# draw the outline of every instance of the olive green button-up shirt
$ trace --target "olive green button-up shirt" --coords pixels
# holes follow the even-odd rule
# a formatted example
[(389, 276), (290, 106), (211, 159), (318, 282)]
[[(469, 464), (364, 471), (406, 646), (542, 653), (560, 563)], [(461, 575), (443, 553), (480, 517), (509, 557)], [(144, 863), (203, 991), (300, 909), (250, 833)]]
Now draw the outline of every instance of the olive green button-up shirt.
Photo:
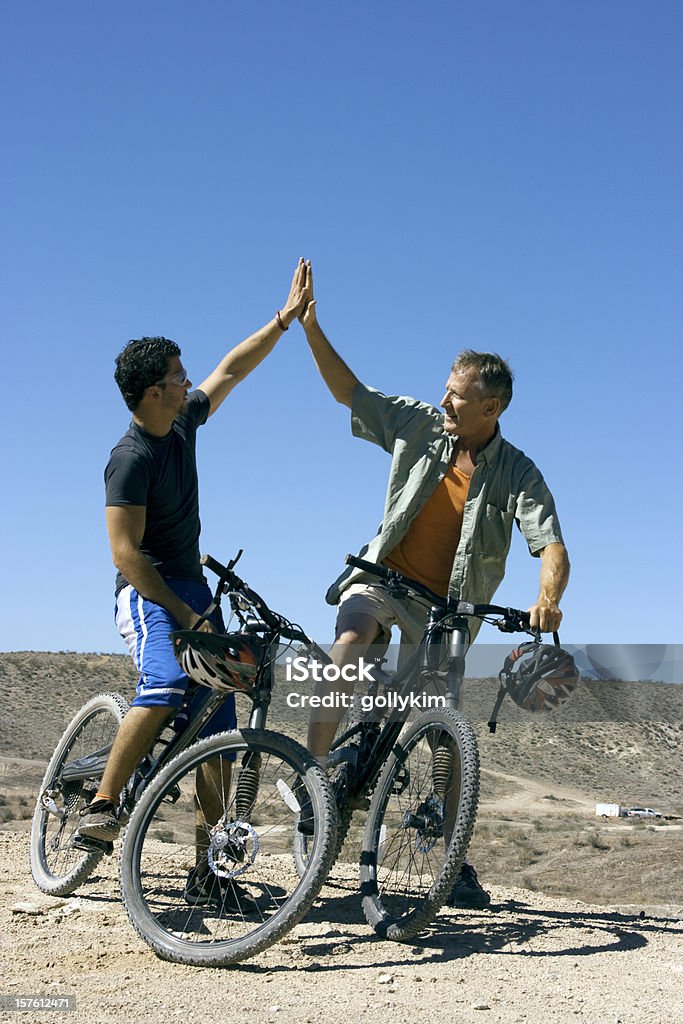
[[(472, 603), (489, 603), (502, 580), (514, 521), (518, 525), (533, 556), (551, 542), (563, 542), (553, 498), (539, 470), (525, 454), (502, 438), (499, 430), (477, 458), (464, 509), (461, 534), (448, 586), (450, 595)], [(443, 414), (432, 406), (407, 397), (389, 397), (360, 383), (354, 390), (352, 408), (352, 434), (377, 444), (393, 456), (380, 532), (359, 552), (359, 556), (379, 564), (396, 547), (447, 471), (457, 438), (443, 430)], [(350, 583), (377, 581), (351, 566), (331, 586), (325, 598), (334, 605)], [(471, 621), (472, 640), (476, 634), (478, 621)]]

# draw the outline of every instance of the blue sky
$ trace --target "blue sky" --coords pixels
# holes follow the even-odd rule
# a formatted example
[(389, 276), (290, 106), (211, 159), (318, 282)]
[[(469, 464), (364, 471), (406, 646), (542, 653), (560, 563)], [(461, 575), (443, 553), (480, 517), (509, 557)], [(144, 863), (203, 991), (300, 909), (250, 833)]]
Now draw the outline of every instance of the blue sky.
[[(497, 351), (512, 361), (516, 394), (502, 421), (504, 435), (538, 462), (555, 495), (573, 566), (562, 636), (575, 643), (674, 642), (680, 638), (680, 481), (681, 207), (680, 58), (683, 11), (678, 3), (603, 2), (357, 3), (122, 2), (108, 7), (79, 1), (3, 5), (0, 20), (2, 119), (2, 311), (5, 429), (2, 464), (0, 649), (123, 650), (112, 621), (113, 575), (103, 521), (103, 466), (129, 419), (112, 378), (114, 356), (129, 338), (161, 333), (180, 342), (190, 375), (199, 382), (231, 346), (268, 320), (283, 303), (297, 257), (314, 261), (320, 322), (354, 372), (369, 385), (439, 403), (451, 360), (463, 346)], [(244, 546), (243, 574), (274, 606), (328, 640), (335, 615), (322, 598), (348, 552), (372, 537), (380, 519), (389, 461), (384, 453), (351, 437), (347, 411), (334, 403), (318, 377), (297, 325), (198, 435), (204, 549), (221, 558)], [(527, 607), (536, 596), (538, 567), (517, 533), (499, 600)]]

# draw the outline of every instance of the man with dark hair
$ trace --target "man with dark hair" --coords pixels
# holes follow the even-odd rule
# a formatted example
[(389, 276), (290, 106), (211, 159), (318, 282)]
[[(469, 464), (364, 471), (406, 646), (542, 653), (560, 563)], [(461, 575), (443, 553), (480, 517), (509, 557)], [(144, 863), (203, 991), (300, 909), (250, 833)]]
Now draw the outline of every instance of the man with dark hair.
[(168, 359), (181, 355), (180, 347), (174, 342), (162, 337), (144, 337), (138, 340), (130, 341), (115, 360), (116, 369), (114, 376), (128, 409), (134, 413), (139, 405), (150, 382), (156, 383), (165, 376)]
[[(133, 416), (129, 429), (114, 448), (105, 471), (107, 530), (116, 569), (116, 622), (140, 674), (136, 696), (117, 733), (97, 795), (84, 812), (77, 839), (111, 841), (121, 829), (117, 814), (122, 787), (151, 747), (165, 723), (182, 704), (188, 681), (175, 659), (168, 634), (174, 629), (193, 627), (212, 599), (200, 565), (198, 487), (195, 453), (195, 432), (220, 406), (227, 396), (269, 353), (303, 308), (306, 267), (300, 260), (285, 305), (269, 323), (231, 350), (195, 391), (182, 364), (179, 345), (162, 337), (147, 337), (129, 342), (116, 360), (115, 379)], [(205, 735), (236, 727), (234, 699), (229, 697), (209, 722)], [(211, 898), (200, 872), (195, 872), (186, 891), (187, 902), (204, 903)], [(209, 779), (197, 778), (198, 794), (210, 804), (212, 788)], [(199, 627), (206, 632), (222, 628), (219, 621)]]
[[(308, 265), (307, 300), (301, 319), (317, 367), (334, 398), (351, 409), (353, 434), (379, 445), (393, 456), (383, 519), (379, 532), (360, 552), (361, 558), (393, 568), (444, 596), (450, 593), (471, 603), (489, 603), (503, 578), (513, 523), (517, 522), (532, 555), (540, 557), (540, 592), (530, 610), (531, 626), (547, 632), (558, 629), (561, 618), (558, 603), (568, 581), (569, 565), (552, 496), (533, 461), (501, 437), (498, 419), (512, 398), (512, 374), (507, 363), (495, 354), (462, 351), (452, 366), (441, 405), (443, 411), (409, 397), (388, 397), (360, 382), (328, 342), (317, 321), (311, 271)], [(418, 601), (394, 598), (376, 578), (350, 567), (329, 588), (327, 601), (339, 605), (335, 642), (329, 654), (339, 669), (355, 663), (371, 644), (389, 642), (392, 625), (400, 627), (402, 644), (418, 644), (422, 638), (427, 611)], [(313, 712), (309, 724), (308, 747), (324, 767), (343, 709), (341, 705), (334, 720), (334, 711)], [(449, 901), (452, 906), (485, 907), (490, 901), (471, 866), (465, 863)], [(480, 622), (474, 618), (470, 623), (471, 642), (475, 638)]]

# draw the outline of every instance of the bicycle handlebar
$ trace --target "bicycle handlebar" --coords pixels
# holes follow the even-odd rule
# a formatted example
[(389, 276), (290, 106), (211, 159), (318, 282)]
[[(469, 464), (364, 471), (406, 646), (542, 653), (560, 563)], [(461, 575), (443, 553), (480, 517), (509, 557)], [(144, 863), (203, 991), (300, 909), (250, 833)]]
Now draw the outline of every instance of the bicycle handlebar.
[(438, 595), (423, 584), (387, 567), (348, 554), (345, 560), (346, 564), (360, 569), (385, 581), (389, 590), (412, 592), (418, 599), (451, 615), (467, 615), (481, 618), (486, 615), (499, 615), (503, 617), (503, 622), (495, 625), (503, 632), (530, 631), (530, 613), (518, 609), (488, 604), (474, 604), (450, 597)]
[[(444, 616), (453, 615), (483, 617), (489, 615), (501, 616), (503, 621), (494, 623), (502, 632), (530, 631), (530, 618), (527, 612), (517, 609), (487, 604), (473, 604), (448, 596), (438, 595), (423, 584), (386, 567), (348, 554), (345, 563), (383, 580), (389, 589), (397, 593), (412, 593), (418, 600), (444, 612)], [(311, 640), (301, 629), (279, 614), (271, 610), (261, 596), (249, 587), (233, 570), (241, 554), (241, 550), (225, 567), (210, 555), (202, 555), (200, 562), (220, 578), (212, 604), (198, 621), (194, 628), (211, 615), (220, 602), (220, 595), (233, 590), (244, 597), (253, 607), (266, 627), (280, 637), (310, 645)]]
[(209, 555), (203, 555), (199, 562), (219, 577), (219, 582), (215, 592), (214, 603), (219, 604), (219, 595), (234, 590), (243, 596), (251, 603), (266, 626), (283, 638), (306, 643), (311, 642), (305, 633), (282, 616), (270, 609), (262, 597), (248, 586), (243, 580), (234, 573), (233, 568), (242, 553), (241, 549), (238, 554), (226, 567)]

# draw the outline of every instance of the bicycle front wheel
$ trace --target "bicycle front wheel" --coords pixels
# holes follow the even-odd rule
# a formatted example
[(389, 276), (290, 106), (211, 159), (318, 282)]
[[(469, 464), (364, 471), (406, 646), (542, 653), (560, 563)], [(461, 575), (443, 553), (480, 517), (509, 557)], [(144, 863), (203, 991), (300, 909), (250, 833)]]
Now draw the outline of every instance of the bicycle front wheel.
[(449, 895), (463, 861), (475, 823), (479, 786), (479, 760), (475, 733), (468, 722), (454, 710), (440, 709), (423, 713), (399, 738), (382, 772), (371, 803), (363, 841), (361, 860), (361, 888), (365, 918), (378, 934), (397, 941), (409, 940), (432, 920)]
[[(131, 817), (121, 853), (121, 884), (123, 900), (134, 928), (162, 959), (197, 966), (226, 966), (252, 956), (275, 942), (299, 921), (315, 899), (327, 875), (336, 841), (336, 808), (326, 775), (303, 747), (288, 737), (264, 730), (246, 729), (214, 735), (193, 745), (174, 759), (144, 791)], [(311, 819), (311, 849), (302, 878), (296, 871), (291, 849), (293, 828), (299, 818)]]
[(63, 734), (50, 761), (41, 785), (31, 827), (30, 844), (30, 866), (35, 883), (45, 893), (56, 896), (69, 895), (92, 873), (104, 854), (104, 849), (79, 849), (72, 845), (73, 834), (79, 823), (79, 813), (92, 799), (96, 792), (111, 745), (128, 708), (127, 702), (117, 693), (102, 693), (93, 697), (78, 712)]

